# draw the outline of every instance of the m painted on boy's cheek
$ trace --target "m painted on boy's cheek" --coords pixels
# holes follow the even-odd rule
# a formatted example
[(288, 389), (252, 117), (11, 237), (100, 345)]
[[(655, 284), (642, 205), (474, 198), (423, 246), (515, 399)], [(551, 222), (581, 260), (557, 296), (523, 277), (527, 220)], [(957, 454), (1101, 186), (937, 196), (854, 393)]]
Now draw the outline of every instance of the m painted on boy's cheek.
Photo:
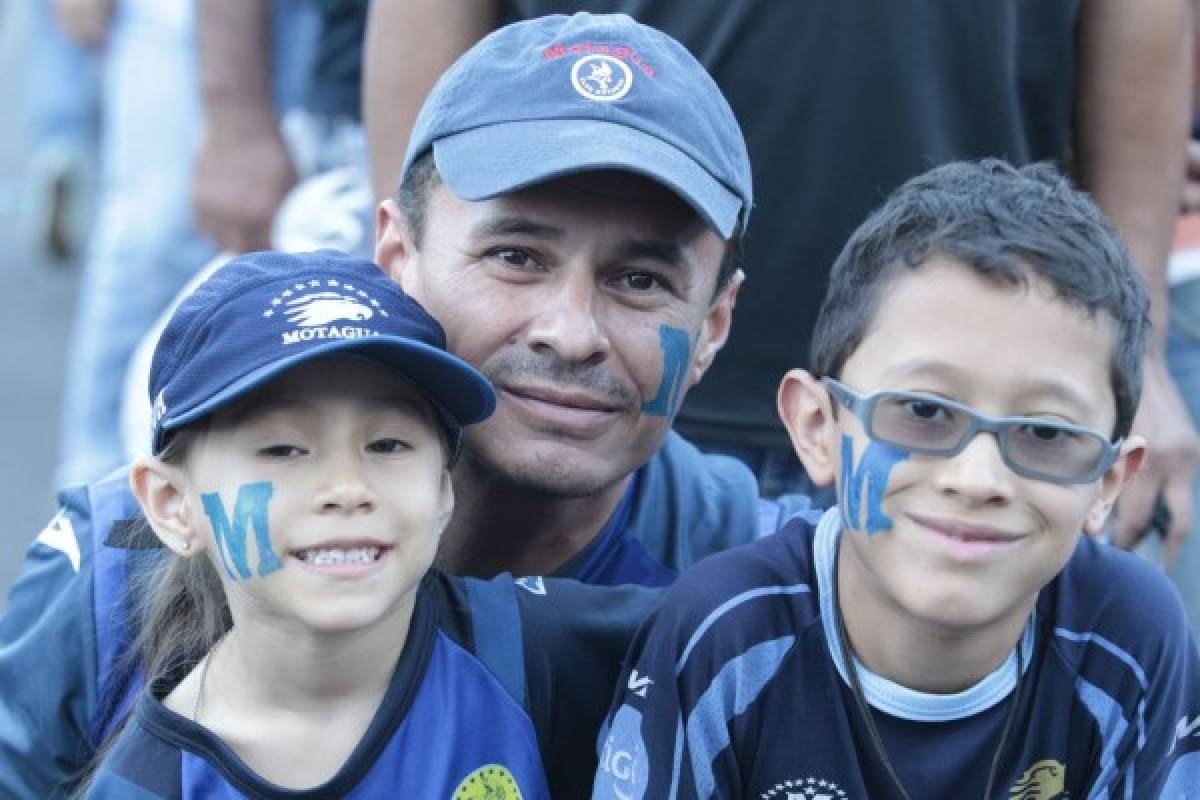
[(663, 367), (661, 380), (655, 397), (642, 403), (641, 410), (648, 415), (661, 416), (670, 416), (675, 414), (682, 402), (686, 387), (686, 375), (690, 359), (690, 344), (688, 331), (663, 324), (659, 328), (660, 346), (663, 352)]
[(201, 494), (202, 505), (211, 523), (215, 541), (224, 567), (230, 578), (235, 581), (249, 579), (253, 575), (248, 559), (247, 535), (252, 527), (258, 559), (257, 576), (265, 576), (283, 568), (283, 561), (272, 549), (268, 521), (269, 502), (273, 493), (273, 485), (270, 481), (242, 484), (238, 489), (231, 521), (217, 492)]
[[(893, 446), (873, 441), (869, 441), (856, 468), (853, 464), (853, 439), (843, 434), (841, 449), (841, 472), (839, 504), (845, 526), (849, 529), (864, 529), (869, 535), (893, 529), (893, 522), (883, 511), (882, 504), (891, 473), (896, 464), (909, 458), (909, 453)], [(866, 521), (861, 520), (861, 498), (865, 493)]]

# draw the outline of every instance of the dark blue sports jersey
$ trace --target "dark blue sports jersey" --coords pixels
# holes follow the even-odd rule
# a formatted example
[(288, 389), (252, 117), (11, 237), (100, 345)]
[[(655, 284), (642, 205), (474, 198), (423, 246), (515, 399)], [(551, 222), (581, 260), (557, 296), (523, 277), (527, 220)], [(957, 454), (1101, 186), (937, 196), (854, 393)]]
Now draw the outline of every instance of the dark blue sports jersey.
[[(443, 576), (435, 572), (422, 581), (405, 645), (384, 698), (366, 733), (344, 765), (326, 784), (301, 791), (281, 789), (257, 776), (217, 737), (143, 693), (129, 722), (99, 770), (87, 796), (96, 800), (234, 798), (482, 798), (535, 800), (586, 795), (591, 772), (577, 754), (590, 752), (606, 702), (602, 699), (615, 683), (626, 641), (658, 596), (653, 590), (630, 586), (609, 590), (568, 581), (525, 581), (521, 590), (506, 576), (487, 582)], [(575, 723), (568, 726), (555, 721), (554, 705), (567, 695), (593, 699), (574, 705)], [(555, 768), (548, 787), (542, 758)], [(571, 659), (570, 653), (589, 653), (587, 659)]]
[[(88, 762), (95, 747), (129, 707), (141, 684), (138, 671), (121, 668), (131, 635), (126, 596), (128, 570), (162, 555), (155, 539), (140, 526), (140, 513), (123, 470), (90, 486), (66, 490), (61, 496), (62, 510), (29, 548), (21, 575), (0, 618), (0, 797), (53, 797), (69, 795), (72, 777)], [(759, 501), (753, 475), (735, 459), (703, 455), (675, 434), (669, 434), (662, 448), (636, 474), (625, 499), (596, 540), (555, 574), (610, 586), (626, 582), (660, 586), (670, 582), (678, 572), (707, 555), (775, 530), (794, 509), (807, 507), (805, 498)]]
[[(841, 526), (837, 510), (795, 518), (778, 534), (707, 560), (682, 577), (635, 640), (632, 657), (599, 742), (601, 751), (593, 798), (754, 798), (764, 800), (895, 798), (896, 791), (865, 728), (846, 679), (835, 627), (836, 604), (831, 581)], [(1018, 697), (1012, 729), (998, 763), (995, 798), (1172, 798), (1200, 798), (1200, 663), (1178, 598), (1163, 576), (1133, 556), (1084, 536), (1061, 574), (1042, 590), (1018, 647), (995, 672), (964, 692), (941, 696), (914, 691), (859, 668), (864, 692), (897, 775), (912, 798), (980, 798), (1014, 696)], [(1019, 649), (1025, 669), (1016, 694)]]

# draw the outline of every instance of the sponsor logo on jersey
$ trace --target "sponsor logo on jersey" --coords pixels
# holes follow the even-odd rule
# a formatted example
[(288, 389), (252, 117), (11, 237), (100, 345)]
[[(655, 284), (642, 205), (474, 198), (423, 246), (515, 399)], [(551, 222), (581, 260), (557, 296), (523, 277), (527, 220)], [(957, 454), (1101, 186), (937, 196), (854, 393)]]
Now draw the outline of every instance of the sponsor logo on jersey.
[(463, 779), (452, 796), (453, 800), (524, 800), (513, 774), (504, 766), (497, 764), (488, 764), (473, 771)]
[(639, 675), (636, 669), (632, 669), (629, 675), (627, 685), (627, 689), (642, 698), (646, 697), (649, 686), (653, 684), (653, 680), (647, 676)]
[(1190, 719), (1186, 716), (1180, 719), (1177, 725), (1175, 733), (1175, 747), (1184, 742), (1188, 737), (1200, 738), (1200, 714)]
[(36, 537), (36, 541), (41, 544), (64, 554), (68, 559), (74, 572), (79, 573), (81, 555), (78, 541), (71, 522), (64, 509), (60, 509), (48, 524)]
[(1045, 759), (1035, 763), (1025, 771), (1009, 790), (1009, 800), (1049, 800), (1066, 798), (1065, 783), (1065, 765), (1053, 759)]
[(591, 54), (583, 57), (576, 61), (571, 70), (571, 81), (577, 92), (584, 98), (598, 102), (615, 102), (624, 97), (632, 87), (633, 79), (633, 72), (625, 62), (609, 55), (601, 54)]
[(760, 800), (848, 800), (848, 795), (835, 782), (825, 779), (811, 776), (803, 779), (787, 780), (760, 794)]
[(647, 787), (649, 766), (647, 752), (641, 732), (642, 713), (627, 705), (621, 707), (614, 716), (601, 750), (599, 768), (594, 786), (593, 796), (621, 800), (644, 800)]
[(545, 596), (547, 591), (543, 578), (536, 576), (526, 576), (514, 580), (514, 583), (532, 594)]
[(367, 327), (343, 323), (365, 322), (377, 315), (388, 317), (387, 313), (376, 299), (363, 290), (335, 279), (324, 280), (313, 279), (305, 282), (298, 282), (271, 299), (270, 304), (261, 315), (266, 319), (280, 318), (293, 329), (282, 332), (282, 344), (287, 345), (319, 339), (354, 338), (378, 335), (377, 331)]

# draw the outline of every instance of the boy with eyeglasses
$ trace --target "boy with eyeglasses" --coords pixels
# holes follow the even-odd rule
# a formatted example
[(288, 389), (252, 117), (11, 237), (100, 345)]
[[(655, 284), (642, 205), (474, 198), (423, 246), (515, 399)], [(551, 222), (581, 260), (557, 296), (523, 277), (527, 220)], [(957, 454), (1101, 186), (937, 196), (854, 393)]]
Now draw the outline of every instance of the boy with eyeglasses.
[(921, 798), (1200, 797), (1200, 664), (1178, 597), (1155, 569), (1097, 539), (1118, 495), (1144, 458), (1145, 441), (1129, 434), (1140, 391), (1139, 365), (1148, 327), (1146, 296), (1125, 250), (1092, 202), (1047, 165), (1019, 169), (987, 161), (941, 167), (904, 185), (855, 232), (836, 263), (814, 337), (812, 372), (791, 370), (779, 389), (779, 409), (801, 461), (816, 482), (836, 485), (838, 505), (823, 515), (796, 516), (776, 535), (707, 559), (680, 580), (638, 638), (601, 739), (595, 798)]

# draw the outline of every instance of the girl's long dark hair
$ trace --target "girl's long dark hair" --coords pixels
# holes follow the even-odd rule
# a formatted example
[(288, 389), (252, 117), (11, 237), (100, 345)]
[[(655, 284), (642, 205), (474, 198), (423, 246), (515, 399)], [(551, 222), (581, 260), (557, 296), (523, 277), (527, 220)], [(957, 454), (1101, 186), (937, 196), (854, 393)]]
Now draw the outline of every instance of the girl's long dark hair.
[[(132, 635), (130, 646), (113, 667), (118, 675), (134, 676), (139, 670), (144, 677), (142, 693), (151, 692), (162, 698), (197, 665), (232, 625), (224, 590), (210, 559), (204, 553), (186, 559), (164, 549), (161, 557), (139, 560), (128, 576), (126, 606), (129, 610)], [(96, 770), (129, 720), (126, 716), (98, 746), (94, 756), (85, 770), (74, 797), (83, 798), (90, 786)], [(158, 457), (160, 461), (173, 466), (182, 466), (197, 429), (190, 428), (181, 431), (170, 439)], [(144, 520), (145, 535), (153, 536)], [(110, 713), (119, 713), (119, 709), (111, 708)]]

